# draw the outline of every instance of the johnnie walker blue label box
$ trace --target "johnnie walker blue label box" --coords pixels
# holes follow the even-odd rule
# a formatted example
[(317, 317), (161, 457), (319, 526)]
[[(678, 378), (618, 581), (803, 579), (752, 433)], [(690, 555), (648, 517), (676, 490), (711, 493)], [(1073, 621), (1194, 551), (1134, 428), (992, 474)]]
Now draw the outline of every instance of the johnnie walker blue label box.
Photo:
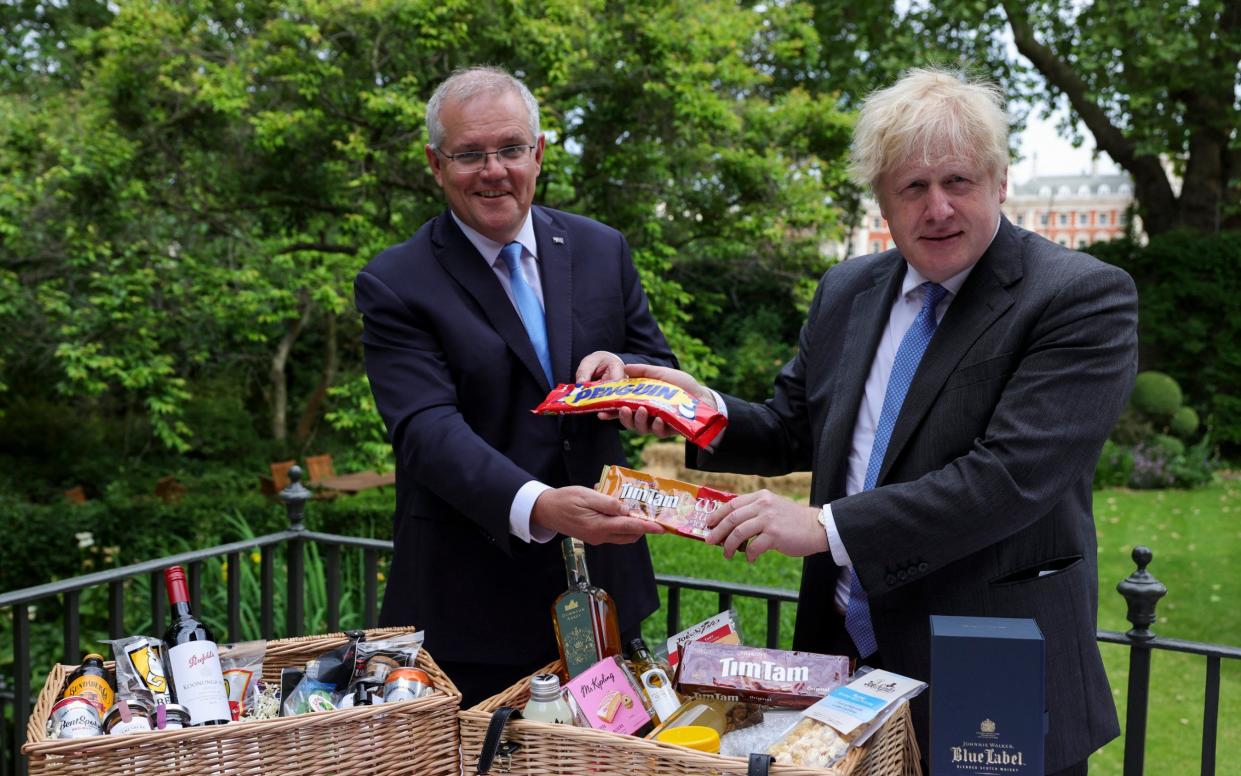
[(1034, 619), (946, 616), (931, 615), (930, 750), (931, 776), (1042, 776), (1044, 759), (1045, 710), (1044, 689), (1044, 638)]

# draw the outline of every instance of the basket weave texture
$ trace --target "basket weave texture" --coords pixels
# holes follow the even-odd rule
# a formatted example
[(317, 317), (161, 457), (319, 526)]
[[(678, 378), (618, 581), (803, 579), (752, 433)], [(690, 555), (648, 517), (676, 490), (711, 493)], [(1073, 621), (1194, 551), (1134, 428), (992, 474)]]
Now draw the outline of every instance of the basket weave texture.
[[(509, 773), (525, 776), (573, 776), (607, 774), (618, 776), (747, 776), (749, 763), (745, 758), (716, 755), (655, 741), (567, 725), (512, 719), (506, 728), (504, 740), (520, 744), (506, 765), (498, 760), (490, 772), (497, 774)], [(907, 704), (902, 706), (864, 746), (854, 750), (832, 769), (807, 768), (776, 764), (770, 769), (771, 776), (921, 776), (919, 753)], [(465, 774), (474, 774), (492, 712), (503, 706), (523, 708), (528, 699), (528, 678), (460, 714), (461, 754)], [(564, 675), (563, 664), (558, 660), (540, 671)]]
[[(440, 692), (415, 700), (226, 725), (65, 740), (48, 739), (45, 726), (58, 692), (74, 666), (54, 665), (29, 719), (27, 743), (21, 749), (28, 758), (30, 775), (99, 773), (135, 775), (224, 774), (231, 776), (301, 776), (308, 773), (338, 773), (417, 774), (421, 776), (456, 776), (459, 772), (458, 712), (462, 695), (425, 649), (418, 653), (416, 665), (426, 671)], [(348, 641), (343, 633), (267, 641), (263, 667), (264, 680), (279, 682), (281, 668), (298, 666)], [(410, 627), (366, 630), (368, 641), (410, 632)]]

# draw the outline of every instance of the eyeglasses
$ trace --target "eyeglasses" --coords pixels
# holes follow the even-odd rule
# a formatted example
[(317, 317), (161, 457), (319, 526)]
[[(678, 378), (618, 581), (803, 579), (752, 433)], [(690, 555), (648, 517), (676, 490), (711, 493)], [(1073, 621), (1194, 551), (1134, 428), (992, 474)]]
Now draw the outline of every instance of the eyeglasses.
[(452, 162), (456, 171), (464, 173), (474, 173), (483, 170), (487, 162), (487, 157), (494, 155), (502, 166), (506, 168), (519, 168), (528, 165), (532, 158), (536, 145), (514, 145), (501, 148), (494, 151), (470, 151), (454, 154), (447, 154), (437, 148), (436, 152), (448, 161)]

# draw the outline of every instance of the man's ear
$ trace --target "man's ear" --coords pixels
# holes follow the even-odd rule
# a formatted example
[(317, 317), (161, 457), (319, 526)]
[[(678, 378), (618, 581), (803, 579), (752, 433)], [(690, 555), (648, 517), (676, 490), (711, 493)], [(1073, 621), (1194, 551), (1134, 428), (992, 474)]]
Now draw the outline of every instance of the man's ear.
[(443, 183), (442, 176), (444, 172), (441, 158), (433, 146), (428, 143), (425, 147), (425, 153), (427, 157), (430, 168), (437, 183), (442, 187)]
[(999, 186), (999, 201), (1002, 205), (1007, 200), (1007, 167), (1000, 173)]

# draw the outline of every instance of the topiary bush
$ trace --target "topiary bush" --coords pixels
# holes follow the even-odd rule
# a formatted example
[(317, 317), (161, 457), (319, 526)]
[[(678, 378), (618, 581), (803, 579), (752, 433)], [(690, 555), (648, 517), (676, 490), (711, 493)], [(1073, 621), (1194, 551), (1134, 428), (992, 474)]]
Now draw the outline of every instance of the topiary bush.
[(1169, 423), (1169, 428), (1171, 432), (1182, 439), (1187, 439), (1191, 437), (1197, 432), (1200, 423), (1198, 413), (1192, 407), (1181, 406), (1173, 415)]
[(1131, 404), (1139, 411), (1156, 420), (1167, 422), (1181, 406), (1183, 399), (1183, 394), (1179, 385), (1174, 379), (1165, 373), (1154, 371), (1145, 371), (1137, 374), (1131, 398)]

